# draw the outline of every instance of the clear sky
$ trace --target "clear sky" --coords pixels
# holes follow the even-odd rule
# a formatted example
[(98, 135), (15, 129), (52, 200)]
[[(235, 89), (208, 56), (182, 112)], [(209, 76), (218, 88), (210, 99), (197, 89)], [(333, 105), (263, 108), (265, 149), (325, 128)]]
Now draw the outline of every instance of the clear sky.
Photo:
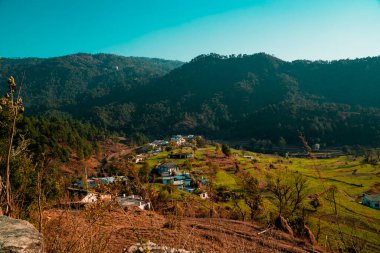
[(267, 52), (285, 60), (304, 59), (325, 60), (374, 56), (380, 55), (380, 0), (0, 0), (0, 57), (51, 57), (81, 52), (96, 53), (103, 52), (131, 56), (155, 57), (187, 61), (200, 54), (213, 52), (226, 55), (233, 54), (251, 54), (259, 52)]

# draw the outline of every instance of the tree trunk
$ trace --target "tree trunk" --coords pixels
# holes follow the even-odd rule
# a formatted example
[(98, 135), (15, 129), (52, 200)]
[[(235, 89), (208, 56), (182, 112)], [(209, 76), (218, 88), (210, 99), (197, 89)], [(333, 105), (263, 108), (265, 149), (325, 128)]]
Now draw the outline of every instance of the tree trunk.
[[(11, 128), (8, 143), (9, 141), (9, 146), (7, 155), (6, 160), (6, 206), (5, 213), (3, 213), (7, 216), (11, 216), (12, 212), (12, 202), (11, 193), (10, 174), (10, 162), (13, 143), (13, 140), (15, 132), (15, 127), (17, 114), (18, 113), (13, 111), (12, 113), (13, 119), (12, 126)], [(14, 108), (11, 109), (14, 110)], [(12, 100), (13, 102), (13, 97)]]
[(41, 181), (42, 181), (41, 175), (41, 171), (39, 171), (38, 174), (37, 182), (38, 192), (38, 201), (39, 219), (39, 232), (42, 233), (42, 224), (43, 220), (42, 207), (41, 199), (42, 191)]

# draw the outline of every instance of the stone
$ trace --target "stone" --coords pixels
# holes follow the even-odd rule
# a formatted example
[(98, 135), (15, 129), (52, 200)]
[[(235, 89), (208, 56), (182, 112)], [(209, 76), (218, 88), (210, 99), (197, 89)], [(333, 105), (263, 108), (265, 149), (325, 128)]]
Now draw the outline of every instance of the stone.
[(137, 253), (141, 252), (160, 253), (193, 253), (193, 252), (182, 249), (176, 249), (165, 246), (159, 246), (152, 242), (149, 241), (143, 244), (137, 243), (133, 245), (128, 248), (124, 249), (124, 253)]
[(5, 216), (0, 216), (0, 253), (43, 253), (43, 240), (42, 236), (34, 226), (28, 222), (23, 220), (15, 219)]

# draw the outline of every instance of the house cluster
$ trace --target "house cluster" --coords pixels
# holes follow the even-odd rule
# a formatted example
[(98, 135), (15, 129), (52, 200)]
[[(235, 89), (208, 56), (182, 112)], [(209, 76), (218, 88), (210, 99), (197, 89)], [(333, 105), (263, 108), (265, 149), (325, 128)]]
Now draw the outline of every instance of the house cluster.
[[(192, 177), (190, 173), (185, 171), (181, 171), (178, 165), (174, 163), (165, 163), (157, 166), (156, 170), (152, 170), (152, 173), (161, 178), (163, 186), (164, 185), (166, 185), (171, 184), (178, 189), (180, 189), (190, 193), (195, 193), (196, 188), (195, 186), (195, 182), (196, 180)], [(201, 198), (206, 199), (208, 198), (207, 192), (206, 194), (205, 192), (200, 195)]]
[(164, 140), (156, 140), (148, 144), (148, 148), (151, 149), (147, 152), (154, 153), (158, 153), (164, 150), (164, 147), (168, 145), (169, 143), (168, 141)]
[(185, 147), (187, 143), (188, 144), (190, 148), (191, 147), (189, 142), (195, 138), (195, 136), (193, 135), (174, 135), (168, 140), (155, 140), (151, 142), (144, 146), (140, 147), (136, 149), (136, 152), (140, 154), (141, 157), (136, 157), (136, 163), (142, 162), (146, 157), (146, 155), (153, 154), (157, 154), (163, 151), (164, 151), (165, 147), (169, 145), (170, 142), (174, 143), (178, 146)]
[(126, 180), (127, 179), (123, 176), (119, 176), (117, 177), (96, 177), (86, 178), (86, 180), (78, 180), (73, 183), (72, 186), (75, 187), (83, 189), (91, 189), (102, 186), (112, 183), (117, 182), (125, 182)]
[(189, 142), (195, 138), (195, 136), (193, 135), (174, 135), (171, 137), (171, 141), (176, 143), (176, 144), (180, 146), (181, 145), (182, 145), (187, 142)]
[(195, 190), (191, 186), (192, 179), (190, 174), (186, 172), (180, 171), (180, 170), (177, 164), (173, 163), (167, 163), (159, 165), (155, 170), (151, 171), (162, 179), (162, 184), (166, 185), (171, 184), (178, 188), (179, 189), (185, 190), (189, 192), (193, 192)]
[[(150, 209), (150, 203), (146, 201), (140, 196), (133, 195), (129, 196), (112, 196), (109, 194), (101, 194), (96, 191), (100, 188), (107, 185), (116, 183), (127, 184), (127, 178), (123, 176), (118, 177), (94, 177), (86, 178), (86, 180), (78, 180), (73, 183), (69, 191), (73, 201), (70, 202), (70, 207), (72, 203), (81, 207), (88, 204), (95, 203), (98, 201), (115, 200), (123, 207), (128, 208), (132, 206), (135, 206), (141, 209)], [(169, 140), (156, 140), (144, 146), (139, 147), (135, 151), (137, 155), (133, 154), (128, 157), (128, 160), (132, 162), (139, 163), (143, 162), (150, 156), (160, 152), (164, 151), (165, 147), (171, 142), (181, 147), (181, 152), (172, 152), (166, 156), (170, 159), (187, 159), (193, 157), (193, 147), (192, 140), (196, 137), (193, 135), (173, 135)], [(154, 169), (152, 171), (152, 178), (155, 178), (164, 185), (170, 184), (179, 189), (192, 193), (198, 192), (197, 189), (198, 182), (193, 178), (189, 172), (181, 171), (178, 165), (174, 163), (165, 163), (159, 165)], [(201, 192), (200, 197), (204, 199), (208, 198), (207, 192)], [(203, 177), (199, 184), (205, 184)]]
[[(170, 138), (170, 142), (172, 142), (179, 146), (181, 146), (187, 142), (188, 142), (194, 139), (196, 137), (193, 135), (174, 135)], [(154, 148), (162, 148), (163, 146), (167, 146), (169, 143), (169, 141), (163, 140), (156, 140), (148, 144)]]
[(179, 146), (180, 146), (186, 142), (186, 139), (181, 135), (175, 135), (171, 137), (170, 141), (175, 143)]
[(71, 187), (67, 188), (70, 198), (73, 200), (65, 205), (74, 208), (82, 208), (86, 205), (95, 203), (99, 201), (108, 201), (115, 200), (120, 206), (124, 208), (137, 207), (143, 210), (152, 208), (150, 202), (143, 200), (142, 196), (133, 195), (127, 196), (124, 194), (120, 196), (113, 196), (107, 193), (99, 193), (95, 191), (95, 188), (109, 184), (120, 182), (126, 184), (126, 177), (122, 176), (118, 177), (100, 177), (98, 178), (94, 177), (88, 178), (85, 180), (79, 180), (74, 182)]

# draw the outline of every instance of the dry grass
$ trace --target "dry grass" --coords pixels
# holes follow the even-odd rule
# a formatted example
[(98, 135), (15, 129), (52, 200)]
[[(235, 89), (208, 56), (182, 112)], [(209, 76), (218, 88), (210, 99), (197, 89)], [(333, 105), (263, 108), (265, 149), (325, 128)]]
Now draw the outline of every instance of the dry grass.
[[(314, 252), (324, 252), (322, 248), (312, 246), (302, 241), (282, 232), (270, 229), (261, 235), (257, 233), (266, 229), (260, 225), (245, 222), (214, 218), (191, 218), (170, 216), (165, 217), (154, 212), (135, 209), (126, 212), (115, 207), (96, 206), (96, 208), (80, 211), (49, 210), (45, 212), (45, 228), (44, 233), (47, 252), (74, 252), (78, 253), (91, 252), (121, 252), (124, 248), (137, 242), (151, 241), (159, 245), (165, 245), (176, 248), (182, 248), (198, 252)], [(170, 223), (174, 226), (166, 226)]]

